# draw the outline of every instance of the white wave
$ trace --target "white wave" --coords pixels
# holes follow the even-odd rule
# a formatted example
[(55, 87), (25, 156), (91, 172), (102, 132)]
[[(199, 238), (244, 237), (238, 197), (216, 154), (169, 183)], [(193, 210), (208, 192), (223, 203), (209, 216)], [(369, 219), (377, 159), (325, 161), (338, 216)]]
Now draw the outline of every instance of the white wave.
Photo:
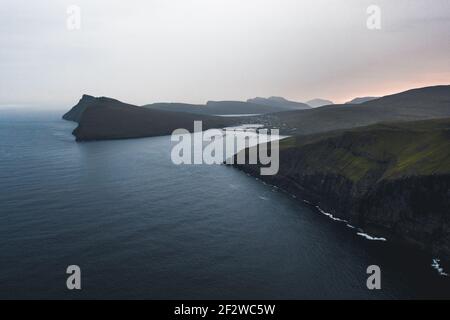
[(217, 114), (214, 116), (227, 117), (244, 117), (257, 116), (261, 114), (259, 114)]
[(373, 237), (367, 234), (362, 232), (358, 232), (357, 235), (361, 236), (367, 239), (367, 240), (376, 241), (387, 241), (386, 238), (380, 237)]
[(440, 263), (439, 265), (440, 259), (436, 258), (434, 258), (433, 257), (431, 266), (435, 269), (436, 269), (439, 274), (439, 275), (447, 277), (448, 275), (440, 265)]
[[(319, 210), (319, 212), (326, 216), (335, 221), (346, 223), (346, 226), (352, 229), (356, 229), (356, 227), (349, 224), (347, 220), (342, 219), (334, 217), (331, 213), (326, 212), (323, 210), (318, 206), (315, 207)], [(357, 232), (357, 235), (361, 236), (367, 239), (367, 240), (376, 241), (387, 241), (387, 239), (382, 237), (374, 237), (367, 234), (363, 232)]]
[(259, 198), (266, 201), (270, 199), (269, 198), (262, 196), (258, 196)]
[[(324, 215), (328, 217), (334, 221), (345, 223), (348, 228), (353, 229), (357, 229), (362, 232), (357, 232), (357, 235), (361, 236), (367, 239), (367, 240), (376, 241), (387, 241), (387, 239), (382, 237), (375, 237), (371, 236), (368, 234), (363, 232), (363, 230), (352, 225), (347, 222), (349, 221), (335, 217), (332, 214), (325, 211), (318, 206), (315, 206), (318, 211)], [(307, 200), (303, 199), (302, 200), (303, 202), (309, 205), (313, 205), (312, 203)], [(281, 189), (276, 186), (271, 186), (273, 187), (272, 191), (277, 191), (274, 189)], [(269, 200), (265, 198), (260, 196), (259, 197), (264, 200)], [(291, 194), (290, 195), (294, 198), (296, 198), (296, 196)]]
[(335, 221), (342, 222), (348, 223), (347, 222), (347, 221), (333, 216), (331, 213), (326, 212), (323, 210), (318, 206), (315, 207), (320, 211), (318, 212), (320, 212), (324, 215)]
[(236, 126), (226, 127), (221, 130), (228, 131), (234, 131), (238, 130), (255, 129), (264, 128), (264, 125), (262, 124), (241, 124), (243, 125)]

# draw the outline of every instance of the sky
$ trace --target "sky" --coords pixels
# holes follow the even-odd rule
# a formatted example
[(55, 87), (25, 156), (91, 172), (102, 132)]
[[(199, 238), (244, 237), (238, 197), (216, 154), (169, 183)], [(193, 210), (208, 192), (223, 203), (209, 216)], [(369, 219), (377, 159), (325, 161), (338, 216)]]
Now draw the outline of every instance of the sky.
[[(254, 97), (282, 96), (291, 100), (304, 101), (315, 98), (329, 99), (337, 103), (346, 101), (358, 96), (380, 96), (413, 88), (439, 84), (450, 84), (450, 1), (446, 0), (216, 0), (96, 0), (25, 0), (2, 0), (0, 8), (0, 105), (12, 105), (73, 106), (83, 94), (107, 96), (138, 105), (155, 102), (175, 102), (204, 103), (209, 100), (244, 100)], [(376, 4), (380, 14), (375, 16), (373, 11), (367, 9)], [(74, 5), (80, 9), (80, 14), (69, 10)]]

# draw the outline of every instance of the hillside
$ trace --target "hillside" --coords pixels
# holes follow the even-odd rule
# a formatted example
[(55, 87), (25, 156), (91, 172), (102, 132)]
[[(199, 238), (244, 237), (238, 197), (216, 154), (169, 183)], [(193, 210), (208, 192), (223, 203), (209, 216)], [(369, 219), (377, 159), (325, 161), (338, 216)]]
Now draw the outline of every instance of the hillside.
[(359, 104), (373, 100), (378, 99), (378, 97), (357, 97), (345, 103), (348, 104)]
[(280, 151), (295, 154), (295, 158), (301, 159), (300, 164), (304, 172), (313, 172), (318, 171), (341, 175), (356, 183), (371, 177), (373, 172), (383, 168), (382, 175), (378, 175), (374, 182), (387, 179), (396, 179), (410, 176), (414, 176), (450, 173), (450, 118), (413, 122), (383, 123), (345, 131), (338, 131), (308, 136), (298, 136), (287, 138), (280, 143)]
[[(301, 199), (305, 199), (365, 230), (392, 239), (398, 239), (413, 244), (450, 260), (450, 118), (444, 119), (403, 123), (383, 123), (361, 128), (304, 136), (296, 136), (280, 141), (280, 170), (276, 176), (261, 176), (260, 178), (287, 190)], [(236, 165), (239, 169), (259, 177), (259, 167), (255, 165)]]
[(379, 122), (394, 121), (411, 121), (438, 118), (450, 117), (450, 85), (443, 85), (410, 90), (380, 98), (357, 105), (331, 105), (308, 110), (302, 110), (282, 112), (274, 114), (263, 115), (258, 118), (259, 123), (274, 127), (280, 128), (283, 134), (300, 135), (316, 133), (341, 129), (346, 129), (374, 124)]

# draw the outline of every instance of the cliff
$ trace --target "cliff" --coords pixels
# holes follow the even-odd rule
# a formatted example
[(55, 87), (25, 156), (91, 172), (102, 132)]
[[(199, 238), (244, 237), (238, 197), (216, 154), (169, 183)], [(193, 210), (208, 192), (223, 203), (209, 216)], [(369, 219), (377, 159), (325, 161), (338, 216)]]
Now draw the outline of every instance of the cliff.
[(63, 115), (63, 119), (79, 123), (82, 115), (88, 106), (96, 103), (96, 98), (92, 96), (84, 94), (77, 104), (73, 107), (67, 113)]
[(298, 136), (289, 138), (280, 142), (280, 170), (276, 176), (259, 176), (259, 165), (234, 165), (242, 170), (280, 187), (302, 199), (307, 200), (365, 230), (380, 236), (412, 244), (450, 261), (450, 118), (446, 119), (372, 125), (367, 127), (306, 136)]

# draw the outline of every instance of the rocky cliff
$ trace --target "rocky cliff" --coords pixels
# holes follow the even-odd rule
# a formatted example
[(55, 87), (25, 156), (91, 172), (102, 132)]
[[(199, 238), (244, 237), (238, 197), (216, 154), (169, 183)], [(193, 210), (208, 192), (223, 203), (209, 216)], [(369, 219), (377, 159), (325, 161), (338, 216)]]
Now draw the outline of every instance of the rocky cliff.
[(299, 198), (304, 199), (341, 218), (376, 235), (413, 244), (450, 261), (450, 119), (442, 119), (407, 123), (381, 124), (345, 131), (339, 131), (316, 135), (292, 137), (280, 143), (280, 170), (276, 176), (259, 176), (259, 165), (234, 165), (242, 170), (280, 187)]

